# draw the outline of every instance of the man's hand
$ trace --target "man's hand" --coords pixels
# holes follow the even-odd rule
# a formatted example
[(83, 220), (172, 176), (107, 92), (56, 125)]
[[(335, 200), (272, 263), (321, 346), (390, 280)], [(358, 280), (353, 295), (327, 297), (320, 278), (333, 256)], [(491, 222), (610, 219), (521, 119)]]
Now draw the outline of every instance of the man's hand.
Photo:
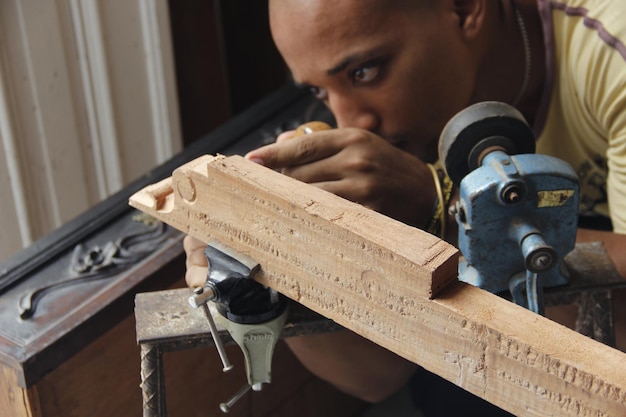
[(284, 174), (320, 188), (411, 225), (424, 228), (432, 214), (435, 197), (435, 190), (431, 172), (420, 160), (394, 146), (378, 136), (365, 130), (354, 128), (345, 128), (319, 131), (293, 138), (293, 132), (286, 132), (280, 135), (275, 143), (255, 150), (247, 154), (246, 158), (273, 169), (281, 169)]
[(186, 269), (185, 278), (187, 285), (191, 288), (200, 287), (204, 287), (207, 278), (208, 270), (208, 263), (204, 252), (207, 244), (189, 235), (186, 235), (183, 241), (183, 245), (186, 255)]

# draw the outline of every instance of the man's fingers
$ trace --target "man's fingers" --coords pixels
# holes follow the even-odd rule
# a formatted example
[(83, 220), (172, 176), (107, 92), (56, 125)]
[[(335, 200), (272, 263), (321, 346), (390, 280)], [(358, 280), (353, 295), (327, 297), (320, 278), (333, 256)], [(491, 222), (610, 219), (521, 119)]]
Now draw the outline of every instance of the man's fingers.
[(276, 138), (276, 143), (279, 143), (293, 138), (295, 133), (294, 129), (289, 131), (286, 131), (279, 134)]
[(186, 255), (186, 268), (185, 279), (188, 286), (193, 287), (204, 286), (207, 278), (208, 268), (208, 263), (204, 253), (206, 243), (205, 243), (188, 235), (183, 240), (183, 245)]
[(250, 160), (254, 161), (272, 169), (276, 169), (301, 165), (309, 163), (326, 158), (336, 153), (340, 150), (340, 143), (332, 139), (336, 132), (328, 130), (314, 133), (264, 146), (248, 153), (245, 157)]
[(204, 250), (205, 246), (198, 248), (191, 252), (186, 252), (186, 267), (188, 268), (193, 266), (208, 267), (208, 262), (205, 255)]
[(187, 268), (185, 275), (185, 280), (187, 284), (190, 288), (201, 287), (205, 285), (207, 278), (207, 270), (208, 270), (206, 266), (202, 266), (192, 265)]
[(186, 267), (199, 266), (206, 267), (208, 264), (204, 251), (205, 251), (206, 244), (198, 240), (191, 241), (185, 238), (183, 244), (185, 250), (186, 256)]
[(281, 171), (283, 174), (307, 183), (314, 183), (330, 181), (337, 181), (345, 177), (346, 174), (339, 166), (340, 161), (337, 155), (333, 155), (328, 158), (319, 160), (308, 164), (284, 168)]
[(190, 235), (186, 235), (183, 240), (183, 247), (186, 253), (188, 254), (193, 251), (198, 249), (199, 248), (204, 248), (207, 244), (203, 242), (202, 241), (195, 238)]

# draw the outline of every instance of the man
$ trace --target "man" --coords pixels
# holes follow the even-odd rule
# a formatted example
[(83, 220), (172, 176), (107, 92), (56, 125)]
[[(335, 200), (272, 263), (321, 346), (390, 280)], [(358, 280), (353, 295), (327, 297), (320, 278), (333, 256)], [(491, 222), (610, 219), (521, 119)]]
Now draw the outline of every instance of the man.
[[(479, 101), (494, 100), (515, 104), (538, 134), (538, 150), (568, 160), (582, 176), (582, 215), (611, 216), (613, 231), (579, 229), (578, 241), (602, 240), (621, 274), (626, 276), (626, 111), (626, 5), (612, 0), (269, 0), (272, 36), (296, 83), (306, 87), (329, 107), (336, 119), (338, 128), (291, 139), (291, 133), (281, 134), (276, 143), (250, 152), (247, 158), (417, 227), (426, 228), (431, 224), (437, 193), (428, 163), (436, 163), (438, 136), (446, 122), (461, 109)], [(411, 380), (417, 402), (428, 412), (428, 397), (439, 391), (440, 381), (399, 357), (351, 333), (346, 333), (287, 339), (289, 346), (310, 370), (349, 393), (373, 402), (383, 400)], [(201, 252), (204, 244), (189, 238), (184, 241), (188, 257), (187, 283), (202, 286), (206, 277), (206, 263)], [(479, 404), (459, 408), (466, 415), (473, 415), (468, 407), (487, 407)], [(455, 227), (448, 227), (447, 239), (453, 243)], [(448, 415), (446, 410), (435, 408), (432, 415)]]

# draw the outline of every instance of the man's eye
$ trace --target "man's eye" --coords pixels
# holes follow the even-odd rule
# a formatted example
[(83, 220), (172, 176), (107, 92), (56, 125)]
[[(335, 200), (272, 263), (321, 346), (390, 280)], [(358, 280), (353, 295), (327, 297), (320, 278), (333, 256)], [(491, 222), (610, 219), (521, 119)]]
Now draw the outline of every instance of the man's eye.
[(375, 80), (379, 74), (380, 71), (378, 66), (364, 66), (354, 70), (351, 74), (351, 77), (354, 83), (363, 84), (371, 82)]
[(312, 86), (309, 89), (312, 95), (318, 99), (324, 101), (322, 100), (326, 100), (327, 96), (327, 92), (323, 89), (318, 87)]

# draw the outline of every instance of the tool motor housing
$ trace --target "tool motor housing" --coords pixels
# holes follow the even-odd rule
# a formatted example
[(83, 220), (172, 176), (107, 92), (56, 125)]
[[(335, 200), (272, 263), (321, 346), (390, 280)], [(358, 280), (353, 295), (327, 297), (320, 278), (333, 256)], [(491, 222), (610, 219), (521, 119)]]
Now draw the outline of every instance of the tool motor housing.
[(541, 272), (541, 282), (544, 287), (563, 285), (568, 283), (567, 271), (562, 266), (562, 260), (574, 247), (577, 226), (579, 193), (579, 180), (571, 166), (562, 160), (547, 155), (529, 154), (511, 156), (501, 151), (494, 151), (483, 158), (482, 165), (465, 176), (460, 185), (460, 198), (457, 204), (455, 216), (459, 226), (458, 243), (464, 258), (460, 263), (459, 274), (461, 280), (495, 293), (508, 290), (510, 281), (513, 276), (533, 268), (531, 248), (523, 248), (524, 240), (538, 237), (555, 252), (555, 264)]
[(456, 114), (444, 127), (439, 142), (439, 156), (449, 176), (460, 192), (459, 200), (453, 208), (458, 226), (458, 245), (463, 255), (459, 265), (459, 279), (494, 293), (510, 290), (515, 301), (520, 302), (520, 284), (526, 280), (526, 301), (539, 300), (542, 287), (568, 284), (567, 272), (562, 263), (563, 258), (574, 248), (577, 228), (579, 203), (579, 178), (568, 163), (555, 157), (535, 154), (535, 135), (523, 116), (517, 109), (505, 103), (489, 101), (474, 104)]

